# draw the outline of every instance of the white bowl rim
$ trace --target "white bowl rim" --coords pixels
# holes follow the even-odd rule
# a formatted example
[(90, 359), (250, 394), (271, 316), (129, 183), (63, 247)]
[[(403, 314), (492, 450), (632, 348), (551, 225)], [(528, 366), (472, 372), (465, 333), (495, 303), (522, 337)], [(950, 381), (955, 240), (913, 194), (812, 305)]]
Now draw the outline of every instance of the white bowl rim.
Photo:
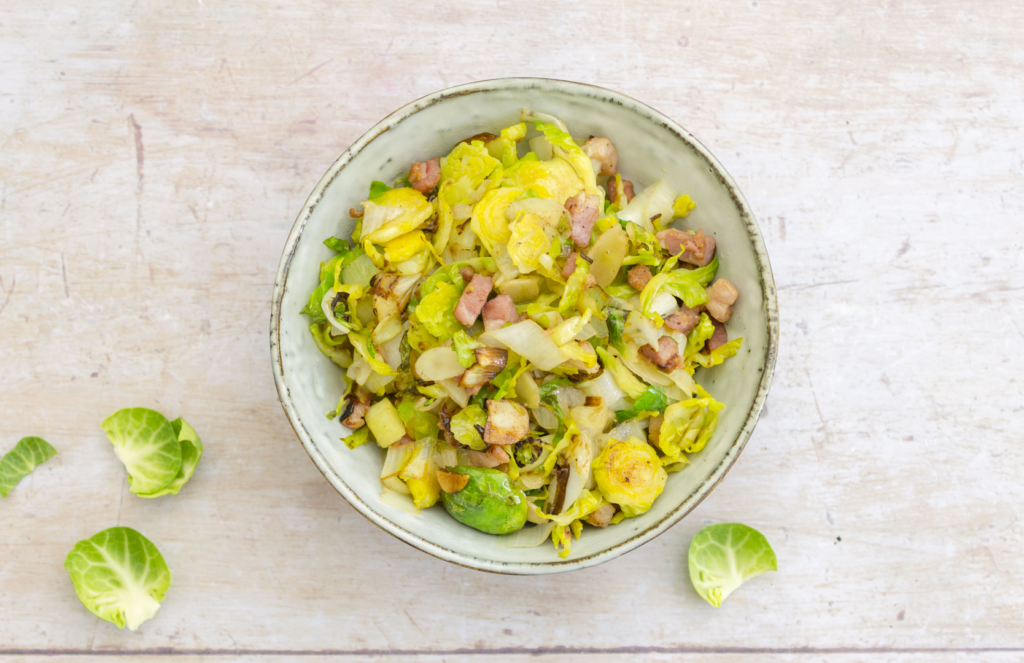
[[(716, 158), (691, 134), (671, 119), (646, 104), (621, 93), (594, 85), (556, 79), (525, 77), (509, 77), (472, 82), (436, 91), (404, 105), (373, 126), (343, 152), (322, 177), (305, 202), (287, 238), (275, 280), (271, 311), (270, 343), (275, 382), (282, 406), (292, 427), (310, 458), (333, 487), (360, 513), (377, 526), (406, 543), (437, 558), (475, 570), (514, 575), (538, 575), (571, 571), (591, 567), (618, 557), (659, 536), (685, 517), (714, 489), (733, 465), (752, 434), (769, 391), (777, 358), (779, 329), (776, 288), (767, 252), (752, 210), (733, 180)], [(741, 429), (726, 455), (698, 489), (664, 517), (633, 537), (599, 552), (573, 560), (552, 559), (548, 562), (502, 562), (469, 555), (428, 541), (399, 526), (375, 511), (356, 494), (329, 465), (300, 419), (285, 381), (280, 344), (280, 316), (286, 281), (299, 239), (314, 208), (331, 182), (366, 145), (410, 116), (447, 98), (501, 89), (520, 89), (528, 86), (571, 94), (600, 95), (658, 123), (675, 134), (706, 160), (714, 174), (728, 190), (739, 210), (757, 259), (766, 317), (768, 346), (757, 392)]]

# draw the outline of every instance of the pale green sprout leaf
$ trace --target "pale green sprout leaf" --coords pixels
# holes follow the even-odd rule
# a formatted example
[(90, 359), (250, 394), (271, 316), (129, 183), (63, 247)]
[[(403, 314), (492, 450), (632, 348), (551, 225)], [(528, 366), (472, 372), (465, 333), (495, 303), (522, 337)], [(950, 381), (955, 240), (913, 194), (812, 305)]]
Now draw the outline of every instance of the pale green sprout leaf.
[(37, 437), (27, 437), (20, 440), (17, 445), (0, 460), (0, 498), (5, 498), (24, 477), (34, 470), (37, 466), (50, 459), (57, 454), (57, 450), (44, 440)]
[(171, 574), (164, 559), (155, 545), (135, 530), (125, 527), (115, 527), (101, 532), (90, 538), (78, 542), (66, 558), (65, 567), (69, 573), (77, 594), (84, 606), (97, 616), (122, 628), (126, 626), (134, 631), (144, 622), (154, 617), (171, 584)]
[(690, 578), (696, 591), (713, 606), (718, 607), (731, 593), (748, 580), (765, 572), (777, 570), (777, 558), (767, 539), (759, 532), (748, 526), (737, 523), (723, 523), (708, 526), (697, 533), (690, 545), (688, 556)]
[(181, 489), (191, 478), (203, 454), (203, 443), (194, 429), (182, 417), (170, 422), (171, 427), (178, 439), (180, 445), (182, 464), (181, 469), (176, 477), (164, 488), (154, 492), (141, 495), (141, 497), (152, 498), (170, 494), (177, 494)]
[(165, 488), (177, 478), (182, 469), (182, 454), (179, 439), (167, 418), (158, 412), (144, 408), (128, 408), (117, 411), (105, 420), (102, 425), (114, 447), (115, 453), (129, 473), (128, 480), (133, 494), (149, 497)]

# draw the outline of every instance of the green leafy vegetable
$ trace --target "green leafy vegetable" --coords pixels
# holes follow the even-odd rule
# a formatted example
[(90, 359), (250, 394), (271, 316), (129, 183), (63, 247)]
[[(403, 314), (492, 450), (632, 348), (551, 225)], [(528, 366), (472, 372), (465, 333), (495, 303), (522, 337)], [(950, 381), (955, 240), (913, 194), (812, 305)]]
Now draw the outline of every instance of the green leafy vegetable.
[(575, 268), (568, 280), (558, 306), (559, 314), (565, 317), (569, 316), (575, 308), (580, 295), (583, 291), (585, 283), (590, 272), (590, 262), (582, 257), (582, 255), (577, 255), (575, 263)]
[(690, 578), (696, 591), (713, 606), (718, 607), (736, 589), (746, 581), (767, 571), (777, 571), (777, 558), (767, 539), (759, 532), (745, 525), (737, 523), (724, 523), (705, 527), (692, 539), (688, 556)]
[(143, 408), (127, 408), (114, 413), (101, 424), (114, 446), (115, 453), (129, 473), (128, 480), (133, 493), (142, 497), (151, 498), (178, 493), (193, 474), (203, 452), (202, 442), (192, 427), (180, 418), (171, 423), (159, 412)]
[(704, 346), (707, 340), (710, 339), (714, 332), (714, 326), (708, 314), (701, 312), (697, 325), (688, 333), (686, 345), (683, 354), (684, 358), (688, 358), (699, 352)]
[(485, 346), (471, 337), (465, 331), (460, 329), (452, 338), (452, 346), (457, 356), (459, 362), (464, 368), (468, 368), (476, 363), (475, 350)]
[(336, 251), (342, 251), (347, 252), (349, 249), (349, 245), (346, 240), (333, 237), (330, 237), (324, 240), (324, 244), (329, 248)]
[(481, 432), (486, 424), (486, 415), (482, 407), (476, 404), (470, 404), (451, 418), (449, 426), (452, 434), (459, 443), (476, 450), (483, 450), (487, 446), (483, 441)]
[(372, 181), (370, 186), (368, 199), (373, 200), (386, 192), (391, 190), (392, 188), (385, 183), (380, 181)]
[(714, 349), (708, 355), (700, 354), (695, 354), (692, 359), (704, 367), (712, 367), (717, 365), (723, 363), (725, 359), (736, 355), (742, 344), (743, 338), (737, 338)]
[(354, 449), (369, 441), (369, 426), (364, 425), (348, 436), (341, 439), (349, 449)]
[(57, 450), (44, 440), (37, 437), (25, 437), (19, 441), (17, 445), (0, 460), (0, 498), (5, 498), (24, 477), (34, 470), (37, 466), (50, 459), (57, 454)]
[(144, 622), (154, 617), (171, 584), (171, 573), (157, 547), (137, 531), (126, 527), (115, 527), (101, 532), (90, 538), (78, 542), (65, 559), (65, 566), (74, 584), (77, 595), (85, 607), (100, 618), (115, 624), (120, 628), (127, 626), (134, 631)]
[(622, 338), (623, 331), (625, 327), (626, 316), (626, 312), (618, 309), (609, 309), (606, 322), (609, 332), (609, 345), (623, 354), (627, 352), (625, 344)]
[(445, 340), (454, 336), (456, 332), (465, 329), (454, 316), (454, 310), (462, 294), (463, 289), (461, 280), (459, 286), (446, 282), (438, 282), (433, 290), (427, 291), (414, 311), (416, 316), (428, 333), (441, 340)]
[(423, 412), (417, 408), (415, 399), (410, 398), (400, 402), (396, 408), (400, 417), (413, 440), (420, 440), (424, 438), (436, 438), (439, 432), (437, 415), (429, 412)]
[(711, 282), (717, 272), (719, 263), (717, 255), (707, 266), (692, 270), (682, 269), (673, 269), (676, 259), (670, 259), (663, 270), (649, 281), (641, 293), (641, 305), (643, 314), (648, 317), (653, 316), (652, 306), (657, 295), (663, 290), (684, 301), (687, 307), (693, 308), (699, 305), (707, 303), (709, 297), (704, 287)]
[(633, 418), (650, 416), (653, 414), (664, 412), (668, 404), (667, 397), (663, 391), (655, 386), (647, 386), (646, 390), (636, 399), (633, 408), (628, 410), (621, 410), (616, 413), (616, 418), (619, 423)]

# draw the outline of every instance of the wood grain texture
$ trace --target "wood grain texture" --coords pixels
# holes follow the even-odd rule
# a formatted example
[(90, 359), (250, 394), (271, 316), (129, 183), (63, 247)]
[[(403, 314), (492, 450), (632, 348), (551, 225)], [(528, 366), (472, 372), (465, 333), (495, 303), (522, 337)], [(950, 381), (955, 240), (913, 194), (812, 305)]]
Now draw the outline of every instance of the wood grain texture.
[[(1013, 1), (714, 2), (441, 2), (341, 3), (96, 2), (88, 4), (0, 1), (0, 450), (26, 435), (41, 435), (60, 450), (0, 504), (0, 656), (6, 660), (78, 660), (83, 652), (152, 652), (145, 660), (233, 660), (289, 660), (298, 652), (327, 652), (301, 660), (668, 660), (698, 650), (707, 661), (1015, 661), (1024, 651), (1023, 481), (1024, 252), (1024, 6)], [(689, 518), (655, 541), (617, 561), (568, 575), (532, 579), (485, 575), (433, 560), (373, 527), (332, 490), (303, 452), (277, 403), (268, 357), (269, 302), (280, 249), (302, 201), (338, 154), (379, 118), (416, 97), (461, 82), (513, 75), (572, 79), (622, 90), (679, 120), (721, 159), (759, 214), (779, 288), (783, 338), (776, 377), (763, 420), (729, 477)], [(75, 541), (117, 524), (135, 527), (161, 547), (175, 581), (157, 618), (132, 635), (97, 620), (80, 605), (61, 564)], [(188, 418), (207, 448), (195, 477), (180, 495), (147, 502), (131, 495), (99, 424), (107, 414), (133, 404)], [(781, 569), (746, 586), (715, 611), (693, 593), (686, 573), (685, 548), (702, 525), (741, 520), (768, 535)]]

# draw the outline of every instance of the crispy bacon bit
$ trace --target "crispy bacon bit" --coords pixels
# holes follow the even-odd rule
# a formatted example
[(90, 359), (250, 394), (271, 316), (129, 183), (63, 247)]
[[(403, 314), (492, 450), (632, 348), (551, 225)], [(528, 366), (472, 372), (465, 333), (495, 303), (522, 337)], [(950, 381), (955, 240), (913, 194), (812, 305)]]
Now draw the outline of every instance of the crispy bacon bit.
[(642, 291), (652, 277), (651, 271), (647, 265), (638, 264), (633, 266), (627, 273), (627, 279), (630, 286), (639, 291)]
[(598, 196), (582, 192), (566, 201), (565, 206), (571, 216), (571, 234), (573, 241), (577, 247), (584, 248), (589, 245), (593, 227), (600, 213), (600, 200)]
[(591, 525), (600, 528), (607, 528), (616, 512), (616, 506), (606, 503), (590, 514), (584, 521)]
[(733, 308), (732, 306), (738, 298), (738, 291), (732, 283), (725, 279), (718, 279), (707, 290), (709, 300), (706, 305), (707, 310), (711, 317), (720, 322), (725, 322), (729, 320), (731, 316)]
[(350, 208), (349, 213), (351, 218), (359, 218), (363, 216), (366, 210), (360, 209), (358, 210), (354, 208)]
[(576, 262), (577, 252), (573, 251), (568, 256), (565, 264), (561, 272), (562, 278), (567, 279), (570, 277), (575, 270), (576, 266)]
[(662, 337), (659, 341), (659, 345), (657, 350), (650, 345), (646, 345), (641, 348), (640, 352), (648, 361), (657, 366), (664, 371), (672, 371), (675, 367), (675, 360), (678, 355), (678, 346), (675, 341), (668, 337)]
[(491, 445), (503, 445), (514, 444), (525, 437), (529, 432), (529, 414), (525, 407), (518, 403), (506, 399), (486, 401), (488, 415), (483, 437), (485, 442)]
[(581, 147), (582, 151), (590, 158), (599, 162), (600, 169), (597, 175), (606, 176), (614, 175), (617, 172), (618, 156), (616, 148), (608, 138), (602, 137), (590, 137)]
[(703, 354), (708, 354), (728, 342), (728, 335), (724, 324), (712, 318), (712, 323), (714, 326), (714, 333), (708, 340), (702, 350)]
[(501, 328), (507, 323), (517, 323), (519, 319), (514, 302), (510, 296), (506, 294), (502, 294), (487, 302), (483, 309), (483, 318), (485, 330), (490, 331)]
[[(613, 203), (620, 203), (620, 208), (625, 206), (619, 201), (618, 192), (614, 180), (610, 179), (606, 185), (609, 201)], [(626, 205), (635, 197), (633, 184), (631, 181), (623, 179), (621, 182)]]
[(665, 325), (675, 331), (685, 334), (689, 334), (699, 321), (699, 312), (695, 309), (691, 309), (685, 306), (683, 306), (676, 312), (665, 319)]
[(492, 290), (492, 279), (483, 275), (475, 274), (461, 296), (454, 310), (454, 317), (462, 324), (468, 327), (474, 324), (477, 318), (487, 302), (487, 298)]
[(439, 157), (435, 157), (425, 162), (414, 162), (409, 170), (408, 179), (412, 187), (416, 190), (422, 193), (426, 193), (434, 189), (438, 184), (440, 177), (440, 172)]

